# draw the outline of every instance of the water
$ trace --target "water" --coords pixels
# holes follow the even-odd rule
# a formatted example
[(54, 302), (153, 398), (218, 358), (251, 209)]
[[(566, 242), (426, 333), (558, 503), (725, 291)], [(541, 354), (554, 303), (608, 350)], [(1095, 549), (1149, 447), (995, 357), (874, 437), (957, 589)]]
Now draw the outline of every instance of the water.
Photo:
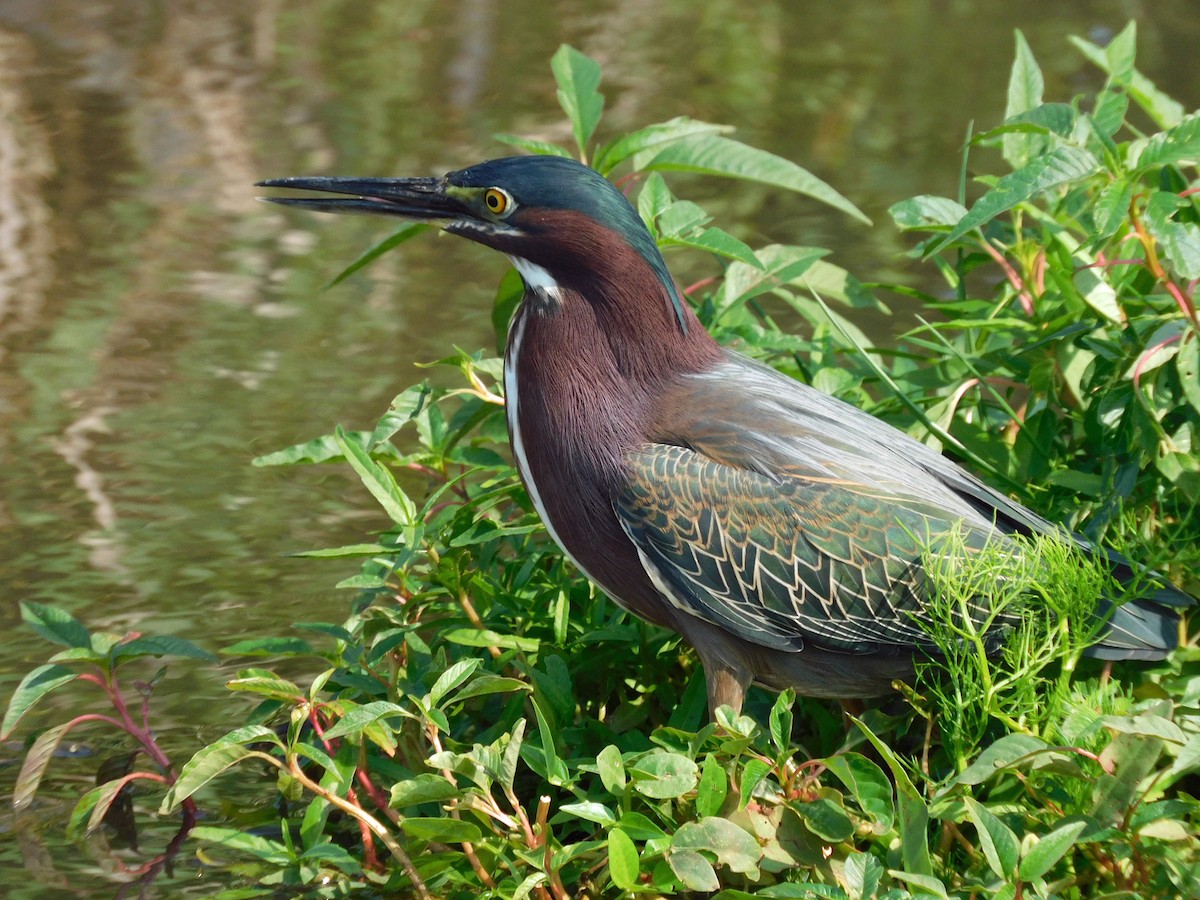
[[(1139, 18), (1140, 68), (1191, 109), (1200, 104), (1200, 24), (1191, 0), (991, 3), (852, 0), (840, 4), (559, 2), (548, 16), (540, 3), (488, 0), (377, 2), (7, 0), (0, 4), (0, 576), (1, 696), (51, 653), (51, 647), (19, 624), (18, 600), (57, 604), (97, 629), (176, 634), (215, 649), (248, 635), (286, 634), (291, 621), (340, 618), (348, 598), (331, 589), (355, 564), (288, 559), (289, 551), (361, 541), (385, 522), (361, 486), (339, 468), (257, 469), (252, 457), (331, 430), (370, 427), (398, 389), (423, 376), (413, 364), (442, 356), (449, 345), (493, 347), (487, 304), (505, 265), (500, 257), (456, 240), (422, 239), (332, 291), (321, 286), (389, 228), (379, 221), (288, 214), (254, 202), (253, 180), (291, 174), (430, 174), (505, 152), (490, 137), (499, 130), (565, 142), (547, 60), (567, 40), (603, 63), (608, 104), (604, 136), (680, 114), (737, 125), (740, 138), (794, 159), (829, 180), (876, 220), (869, 230), (798, 196), (684, 177), (672, 183), (750, 241), (778, 240), (832, 247), (835, 260), (868, 281), (913, 278), (898, 258), (908, 242), (887, 225), (886, 206), (918, 192), (954, 193), (967, 121), (988, 127), (1002, 114), (1014, 26), (1023, 28), (1046, 74), (1048, 99), (1096, 87), (1100, 77), (1065, 42), (1072, 32), (1103, 41), (1131, 17)], [(123, 863), (133, 867), (146, 857), (114, 850), (103, 834), (76, 849), (61, 842), (65, 816), (95, 763), (64, 758), (53, 763), (43, 801), (27, 816), (0, 816), (0, 886), (11, 896), (112, 895)], [(174, 664), (153, 699), (163, 741), (179, 760), (238, 721), (241, 711), (221, 687), (225, 673)], [(197, 870), (191, 863), (150, 891), (175, 897)], [(53, 724), (78, 707), (48, 702), (27, 724)], [(144, 852), (155, 853), (171, 836), (167, 822), (141, 837)], [(862, 324), (882, 336), (911, 324), (900, 315)], [(708, 274), (703, 259), (672, 257), (678, 272)], [(102, 753), (107, 737), (81, 730), (82, 750)], [(20, 749), (2, 751), (10, 781)]]

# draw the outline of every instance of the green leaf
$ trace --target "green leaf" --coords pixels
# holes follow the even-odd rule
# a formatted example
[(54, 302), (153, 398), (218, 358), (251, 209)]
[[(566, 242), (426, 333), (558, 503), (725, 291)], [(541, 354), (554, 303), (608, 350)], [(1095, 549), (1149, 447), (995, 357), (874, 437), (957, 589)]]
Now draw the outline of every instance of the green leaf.
[[(181, 802), (190, 797), (216, 777), (235, 764), (249, 757), (267, 758), (266, 754), (246, 746), (244, 740), (234, 741), (222, 739), (201, 749), (183, 766), (175, 783), (168, 791), (160, 807), (160, 814), (168, 814)], [(278, 744), (278, 739), (271, 730), (261, 727), (260, 739)], [(244, 734), (244, 729), (239, 729), (239, 734)]]
[(14, 787), (11, 802), (14, 810), (20, 810), (29, 806), (61, 740), (75, 723), (70, 721), (52, 727), (41, 733), (27, 751)]
[(361, 863), (346, 849), (333, 843), (323, 842), (307, 849), (300, 857), (301, 862), (315, 862), (319, 864), (330, 864), (342, 872), (356, 876), (361, 875), (363, 871)]
[[(302, 463), (318, 463), (345, 458), (335, 435), (325, 435), (318, 438), (254, 458), (250, 464), (256, 467), (264, 467)], [(364, 447), (370, 444), (371, 434), (364, 432), (349, 432), (346, 437)]]
[(1157, 738), (1182, 746), (1188, 742), (1188, 737), (1182, 729), (1172, 721), (1161, 716), (1148, 713), (1129, 716), (1113, 715), (1105, 716), (1101, 721), (1103, 726), (1118, 732)]
[(522, 716), (514, 725), (508, 737), (508, 741), (502, 754), (497, 774), (500, 784), (511, 797), (520, 759), (520, 754), (528, 721)]
[(754, 879), (758, 879), (758, 864), (762, 857), (763, 852), (754, 836), (727, 819), (716, 817), (707, 817), (694, 822), (687, 822), (680, 826), (672, 839), (670, 851), (671, 857), (681, 851), (706, 851), (715, 854), (718, 862), (732, 871)]
[(1033, 753), (1048, 749), (1049, 745), (1039, 738), (1030, 735), (1015, 733), (1003, 736), (985, 749), (956, 779), (956, 784), (973, 785), (983, 783), (1001, 770), (1009, 767)]
[(245, 640), (220, 649), (221, 653), (229, 655), (248, 656), (277, 657), (315, 655), (313, 647), (303, 639), (291, 637), (274, 637)]
[(726, 800), (728, 780), (724, 769), (714, 755), (710, 753), (705, 756), (696, 798), (696, 814), (702, 818), (719, 814)]
[(943, 882), (935, 876), (924, 874), (918, 874), (906, 871), (889, 870), (889, 874), (897, 879), (920, 889), (915, 896), (928, 895), (946, 900), (950, 899)]
[(1122, 821), (1133, 805), (1142, 781), (1153, 768), (1163, 748), (1163, 741), (1158, 738), (1120, 732), (1101, 754), (1115, 769), (1115, 774), (1101, 774), (1094, 787), (1092, 817), (1103, 825)]
[(401, 829), (413, 837), (426, 842), (453, 843), (477, 843), (484, 837), (481, 830), (474, 822), (446, 817), (407, 817), (400, 822)]
[(761, 264), (751, 248), (725, 231), (714, 227), (686, 237), (665, 237), (660, 240), (660, 248), (682, 247), (695, 249), (711, 253), (723, 258), (739, 261), (761, 269)]
[(967, 209), (959, 203), (947, 198), (931, 195), (920, 195), (895, 203), (887, 211), (897, 226), (902, 229), (927, 229), (934, 226), (952, 226), (967, 215)]
[(474, 697), (514, 691), (532, 691), (531, 686), (519, 679), (489, 674), (480, 675), (452, 696), (448, 702), (459, 703)]
[(1194, 412), (1200, 413), (1200, 338), (1194, 330), (1190, 330), (1182, 337), (1180, 347), (1175, 362), (1184, 393)]
[(1064, 823), (1041, 837), (1027, 850), (1020, 863), (1017, 876), (1026, 881), (1042, 877), (1061, 859), (1074, 844), (1076, 839), (1088, 825), (1087, 821), (1080, 820)]
[(666, 833), (656, 824), (644, 815), (637, 812), (627, 812), (621, 815), (618, 825), (625, 833), (635, 840), (650, 841), (659, 840), (666, 837)]
[(487, 629), (464, 628), (446, 630), (441, 636), (445, 641), (459, 645), (482, 648), (493, 647), (518, 650), (531, 653), (537, 652), (540, 646), (540, 640), (512, 635), (503, 635)]
[(239, 677), (226, 683), (229, 690), (253, 693), (289, 704), (302, 701), (306, 694), (295, 684), (280, 677), (269, 671), (260, 669), (247, 669), (239, 672)]
[(369, 726), (383, 719), (395, 716), (413, 715), (405, 707), (386, 701), (373, 701), (348, 710), (336, 723), (325, 731), (324, 736), (327, 739), (350, 735), (357, 737)]
[(1135, 158), (1130, 163), (1142, 171), (1158, 166), (1180, 162), (1200, 160), (1200, 111), (1187, 116), (1175, 126), (1165, 131), (1154, 134), (1141, 147)]
[(381, 505), (392, 521), (401, 526), (411, 526), (416, 524), (416, 508), (412, 501), (399, 487), (389, 469), (373, 460), (365, 450), (349, 438), (340, 426), (335, 430), (335, 441), (347, 461), (359, 476), (362, 482)]
[(606, 176), (624, 161), (638, 154), (657, 149), (690, 137), (707, 134), (728, 133), (735, 130), (730, 126), (712, 124), (684, 117), (677, 117), (665, 122), (648, 126), (623, 136), (599, 149), (595, 155), (594, 167)]
[[(1043, 75), (1022, 32), (1018, 29), (1015, 33), (1016, 51), (1010, 75), (1005, 116), (1006, 121), (1042, 105), (1044, 82)], [(1045, 146), (1045, 139), (1036, 135), (1014, 133), (1005, 135), (1003, 139), (1003, 157), (1015, 170), (1028, 164)]]
[(847, 752), (828, 757), (823, 760), (827, 770), (841, 781), (864, 812), (874, 820), (876, 834), (882, 834), (891, 830), (895, 815), (891, 781), (881, 768), (871, 760), (857, 753)]
[(1044, 155), (1038, 157), (1020, 169), (1000, 178), (995, 185), (981, 197), (947, 235), (926, 250), (926, 256), (931, 255), (971, 231), (987, 223), (1002, 213), (1057, 187), (1083, 179), (1099, 171), (1101, 163), (1093, 154), (1084, 149), (1068, 145), (1060, 145)]
[(880, 883), (885, 872), (884, 866), (868, 852), (855, 852), (847, 855), (844, 861), (843, 870), (845, 880), (850, 896), (856, 900), (870, 900), (879, 896)]
[(928, 848), (928, 810), (920, 793), (913, 784), (906, 771), (893, 751), (861, 720), (851, 717), (856, 726), (861, 730), (880, 755), (892, 773), (895, 784), (898, 814), (900, 822), (901, 856), (907, 871), (917, 876), (932, 876), (932, 865)]
[(566, 783), (569, 779), (569, 771), (565, 762), (559, 757), (554, 737), (554, 733), (537, 697), (531, 697), (530, 701), (533, 705), (538, 726), (547, 780), (552, 784), (558, 786)]
[(695, 788), (698, 781), (698, 767), (694, 761), (682, 755), (661, 748), (649, 751), (627, 767), (635, 790), (644, 795), (656, 799), (675, 799)]
[[(1135, 69), (1129, 76), (1128, 89), (1129, 94), (1161, 128), (1168, 128), (1177, 124), (1184, 118), (1185, 107), (1162, 92), (1147, 78)], [(1073, 35), (1070, 40), (1088, 60), (1110, 74), (1116, 75), (1118, 71), (1114, 67), (1105, 50), (1094, 44)]]
[(554, 143), (528, 138), (508, 133), (493, 133), (492, 138), (499, 142), (525, 151), (534, 155), (553, 156), (571, 158), (569, 151)]
[(1113, 324), (1121, 324), (1124, 320), (1115, 289), (1109, 283), (1103, 270), (1093, 266), (1083, 266), (1075, 273), (1073, 280), (1076, 288), (1087, 304)]
[(202, 825), (194, 828), (189, 834), (191, 838), (219, 845), (224, 848), (249, 855), (272, 865), (282, 867), (293, 863), (293, 856), (284, 844), (239, 829)]
[(618, 888), (625, 891), (631, 891), (639, 886), (640, 862), (637, 850), (631, 838), (621, 828), (614, 828), (608, 832), (608, 855), (609, 871), (612, 882)]
[(430, 706), (438, 706), (442, 698), (467, 680), (474, 671), (483, 661), (477, 657), (465, 659), (453, 664), (439, 676), (430, 691)]
[(1092, 207), (1092, 215), (1096, 230), (1096, 240), (1104, 240), (1116, 234), (1128, 219), (1130, 206), (1133, 196), (1133, 183), (1122, 178), (1107, 185), (1100, 191)]
[(724, 280), (714, 300), (714, 319), (719, 319), (735, 306), (764, 293), (798, 280), (827, 252), (821, 249), (792, 246), (770, 245), (759, 250), (756, 255), (761, 265), (753, 266), (738, 262), (731, 264), (726, 271)]
[(71, 824), (76, 827), (68, 829), (77, 834), (79, 821), (83, 820), (79, 810), (86, 807), (89, 811), (86, 833), (90, 834), (100, 827), (112, 806), (131, 782), (127, 776), (105, 782), (90, 791), (77, 804), (77, 811), (71, 816)]
[(842, 807), (825, 797), (814, 801), (792, 804), (791, 808), (798, 814), (808, 829), (823, 840), (836, 843), (848, 840), (855, 834), (855, 825)]
[(417, 418), (427, 407), (433, 392), (428, 382), (422, 382), (407, 388), (393, 398), (388, 409), (377, 423), (364, 449), (372, 451), (391, 438), (403, 427)]
[(333, 288), (374, 261), (385, 253), (406, 242), (419, 234), (428, 230), (433, 226), (427, 223), (411, 222), (403, 225), (391, 235), (375, 244), (345, 268), (327, 285), (326, 289)]
[(78, 677), (74, 671), (63, 666), (52, 664), (46, 664), (37, 667), (25, 675), (10, 699), (3, 721), (0, 725), (0, 741), (7, 740), (22, 717), (45, 696), (65, 684), (69, 683)]
[(604, 97), (598, 91), (602, 73), (598, 64), (569, 45), (562, 44), (551, 59), (551, 68), (558, 86), (557, 95), (560, 104), (570, 120), (574, 136), (582, 158), (586, 159), (587, 146), (601, 117), (604, 105)]
[(791, 688), (781, 692), (777, 697), (773, 705), (769, 718), (769, 726), (772, 742), (780, 752), (785, 752), (790, 748), (793, 721), (792, 708), (795, 701), (795, 692)]
[(713, 892), (721, 887), (713, 866), (700, 853), (693, 850), (672, 850), (666, 857), (672, 871), (687, 888), (694, 891)]
[(751, 758), (744, 763), (739, 789), (739, 809), (745, 808), (752, 798), (754, 790), (770, 772), (771, 766), (763, 760), (756, 758)]
[(205, 661), (215, 661), (218, 657), (192, 642), (182, 638), (166, 635), (148, 635), (117, 643), (109, 652), (109, 658), (115, 663), (125, 659), (148, 656), (160, 657), (166, 656), (195, 659)]
[(623, 795), (626, 787), (626, 777), (621, 752), (614, 744), (608, 744), (596, 757), (598, 773), (605, 788), (611, 794), (618, 797)]
[(21, 601), (20, 605), (22, 620), (41, 636), (54, 643), (69, 647), (88, 649), (92, 649), (91, 636), (87, 628), (70, 614), (60, 608), (28, 601)]
[(461, 797), (463, 793), (458, 787), (443, 776), (426, 773), (393, 783), (391, 788), (389, 805), (396, 809), (432, 802), (440, 802)]
[(717, 135), (702, 135), (670, 144), (640, 165), (634, 167), (647, 171), (685, 171), (752, 181), (810, 196), (846, 213), (865, 224), (871, 224), (870, 219), (845, 197), (819, 178), (793, 162), (763, 150)]
[(1020, 841), (1011, 829), (982, 804), (968, 796), (963, 798), (967, 806), (969, 815), (976, 828), (985, 857), (994, 873), (1002, 879), (1011, 879), (1017, 865), (1020, 849)]
[(618, 822), (617, 817), (610, 807), (595, 801), (581, 801), (574, 803), (564, 804), (559, 807), (559, 812), (588, 821), (607, 826), (614, 826)]

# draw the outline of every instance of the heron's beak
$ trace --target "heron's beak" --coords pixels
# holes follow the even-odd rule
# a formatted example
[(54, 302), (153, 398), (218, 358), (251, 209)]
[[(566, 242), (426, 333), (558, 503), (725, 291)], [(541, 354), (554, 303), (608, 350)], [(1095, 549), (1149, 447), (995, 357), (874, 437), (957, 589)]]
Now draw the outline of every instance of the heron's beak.
[(279, 204), (323, 212), (380, 214), (446, 225), (475, 217), (464, 203), (453, 194), (445, 177), (404, 178), (288, 177), (261, 181), (255, 186), (345, 195), (336, 197), (264, 197), (260, 199)]

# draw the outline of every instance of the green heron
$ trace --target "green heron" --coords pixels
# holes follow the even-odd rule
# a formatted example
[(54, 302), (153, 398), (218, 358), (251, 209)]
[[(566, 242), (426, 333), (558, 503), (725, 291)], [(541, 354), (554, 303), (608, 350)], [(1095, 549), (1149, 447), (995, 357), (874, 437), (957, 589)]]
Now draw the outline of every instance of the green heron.
[[(684, 302), (648, 230), (623, 194), (590, 167), (558, 157), (514, 157), (488, 161), (439, 177), (397, 179), (305, 177), (264, 181), (261, 186), (333, 193), (340, 197), (269, 198), (275, 202), (325, 212), (372, 213), (437, 223), (445, 230), (507, 254), (524, 281), (525, 296), (510, 326), (503, 370), (512, 453), (533, 504), (550, 534), (583, 573), (633, 614), (678, 632), (695, 648), (705, 669), (710, 712), (723, 703), (739, 710), (751, 681), (816, 697), (855, 699), (884, 695), (933, 644), (919, 617), (929, 601), (923, 536), (960, 529), (975, 543), (1018, 535), (1063, 533), (1051, 523), (982, 483), (942, 455), (870, 415), (719, 345)], [(1168, 584), (1101, 614), (1109, 619), (1091, 654), (1102, 659), (1161, 659), (1177, 644), (1179, 616), (1171, 609), (1194, 601)]]

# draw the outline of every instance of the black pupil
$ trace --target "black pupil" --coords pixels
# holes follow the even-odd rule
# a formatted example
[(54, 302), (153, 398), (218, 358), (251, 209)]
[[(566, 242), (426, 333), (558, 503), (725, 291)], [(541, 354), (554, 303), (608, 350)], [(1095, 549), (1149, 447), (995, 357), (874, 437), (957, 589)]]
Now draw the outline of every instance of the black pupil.
[(499, 195), (494, 193), (488, 195), (488, 204), (491, 209), (498, 209), (501, 205), (502, 201)]

